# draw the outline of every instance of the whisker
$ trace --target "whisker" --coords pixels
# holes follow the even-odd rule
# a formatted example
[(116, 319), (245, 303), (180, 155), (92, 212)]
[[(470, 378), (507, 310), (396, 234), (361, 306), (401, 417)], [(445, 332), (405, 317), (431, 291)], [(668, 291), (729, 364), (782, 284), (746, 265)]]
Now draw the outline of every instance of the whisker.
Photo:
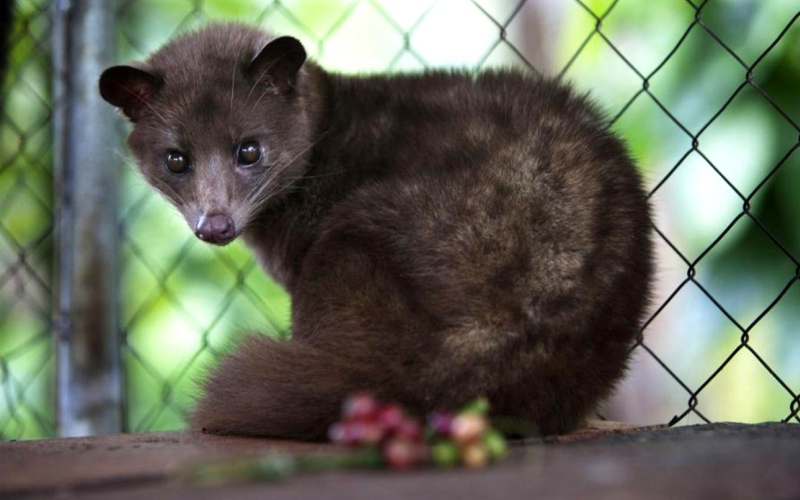
[(133, 166), (136, 165), (136, 161), (132, 154), (127, 151), (121, 148), (117, 147), (113, 149), (112, 154), (116, 159), (120, 160), (121, 166), (124, 170), (131, 172), (137, 172), (137, 169)]
[[(254, 108), (258, 105), (261, 100), (272, 88), (273, 87), (267, 86), (261, 93), (256, 101), (252, 106)], [(282, 59), (282, 58), (287, 56), (289, 54), (285, 54), (287, 55), (282, 56), (274, 61), (273, 62), (264, 72), (265, 75), (272, 67), (275, 64)]]
[(176, 206), (178, 207), (183, 206), (187, 204), (185, 199), (175, 190), (165, 182), (157, 178), (152, 178), (151, 185), (166, 198)]
[[(256, 190), (246, 197), (247, 203), (255, 209), (260, 207), (263, 201), (275, 195), (275, 193), (263, 192), (271, 186), (273, 180), (297, 161), (301, 157), (307, 153), (310, 149), (314, 147), (329, 133), (327, 131), (320, 134), (318, 138), (310, 143), (302, 150), (284, 164), (269, 171), (270, 179), (266, 179)], [(304, 177), (299, 175), (298, 179)]]
[(350, 169), (344, 169), (335, 171), (316, 174), (312, 174), (302, 175), (294, 177), (288, 177), (285, 179), (289, 180), (308, 179), (313, 179), (332, 176), (339, 175), (348, 171)]
[[(253, 109), (258, 105), (261, 100), (273, 87), (267, 86), (261, 93), (256, 101), (252, 106)], [(264, 70), (262, 76), (268, 72), (272, 67), (272, 66), (276, 64), (283, 58), (289, 55), (288, 53), (283, 55), (271, 63), (269, 67)], [(248, 101), (250, 96), (248, 95)], [(252, 88), (251, 93), (252, 95)]]
[(141, 102), (152, 111), (162, 124), (166, 126), (168, 123), (165, 117), (148, 102), (144, 99), (137, 93), (133, 91), (125, 85), (120, 85), (122, 89), (132, 95)]
[(229, 119), (229, 128), (232, 128), (233, 116), (233, 107), (235, 91), (236, 71), (238, 66), (238, 62), (240, 54), (237, 52), (232, 71), (231, 90), (230, 96)]
[[(261, 82), (267, 73), (277, 61), (275, 61), (263, 71), (259, 76), (252, 86), (249, 92), (245, 101), (248, 104), (253, 92), (256, 88)], [(270, 89), (269, 85), (267, 88)]]

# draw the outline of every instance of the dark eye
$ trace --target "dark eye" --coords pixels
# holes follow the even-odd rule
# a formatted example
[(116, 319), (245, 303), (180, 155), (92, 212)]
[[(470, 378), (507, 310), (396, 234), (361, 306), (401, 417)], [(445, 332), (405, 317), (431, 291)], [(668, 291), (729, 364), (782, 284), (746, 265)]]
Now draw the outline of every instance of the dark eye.
[(165, 166), (171, 173), (178, 174), (182, 174), (188, 171), (190, 166), (190, 162), (185, 154), (177, 151), (171, 151), (167, 153), (165, 160)]
[(261, 147), (259, 143), (254, 141), (248, 141), (239, 145), (237, 152), (237, 161), (239, 165), (246, 166), (252, 165), (261, 159), (262, 152), (261, 151)]

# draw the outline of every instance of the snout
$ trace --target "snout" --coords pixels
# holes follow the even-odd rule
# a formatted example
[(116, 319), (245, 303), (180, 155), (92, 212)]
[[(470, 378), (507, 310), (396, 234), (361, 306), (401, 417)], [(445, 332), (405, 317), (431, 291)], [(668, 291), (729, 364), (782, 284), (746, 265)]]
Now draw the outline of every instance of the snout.
[(219, 245), (225, 245), (231, 242), (235, 238), (237, 234), (234, 221), (228, 214), (217, 213), (200, 216), (195, 231), (196, 236), (200, 239), (208, 243)]

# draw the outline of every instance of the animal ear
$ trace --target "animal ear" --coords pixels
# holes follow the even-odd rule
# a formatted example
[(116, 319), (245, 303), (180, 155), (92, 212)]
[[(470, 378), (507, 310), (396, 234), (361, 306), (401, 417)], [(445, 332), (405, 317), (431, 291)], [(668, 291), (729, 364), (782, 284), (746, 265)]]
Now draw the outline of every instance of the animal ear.
[(106, 69), (102, 74), (99, 81), (100, 94), (106, 101), (120, 109), (133, 123), (141, 118), (154, 99), (161, 87), (163, 82), (160, 78), (146, 71), (129, 66), (116, 66)]
[(306, 59), (306, 53), (301, 43), (295, 38), (284, 36), (272, 40), (262, 49), (248, 65), (247, 72), (256, 81), (265, 77), (272, 84), (278, 88), (281, 93), (287, 93), (295, 87), (296, 76)]

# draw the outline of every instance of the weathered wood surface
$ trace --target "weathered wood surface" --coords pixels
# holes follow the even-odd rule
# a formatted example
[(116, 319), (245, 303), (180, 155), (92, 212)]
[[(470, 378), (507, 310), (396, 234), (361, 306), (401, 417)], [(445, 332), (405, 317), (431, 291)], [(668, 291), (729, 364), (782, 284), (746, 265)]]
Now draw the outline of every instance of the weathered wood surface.
[(206, 461), (256, 456), (277, 449), (292, 453), (312, 453), (329, 450), (329, 446), (175, 432), (0, 443), (0, 498), (90, 498), (94, 499), (173, 498), (177, 499), (204, 498), (237, 499), (262, 498), (382, 498), (434, 498), (438, 500), (476, 498), (586, 498), (597, 499), (754, 498), (800, 499), (800, 425), (774, 423), (757, 425), (719, 424), (674, 428), (628, 428), (616, 425), (596, 426), (571, 435), (545, 441), (534, 440), (514, 445), (508, 460), (480, 471), (428, 469), (409, 473), (385, 471), (346, 471), (298, 476), (279, 483), (235, 483), (216, 485), (187, 484), (174, 479), (189, 466)]

